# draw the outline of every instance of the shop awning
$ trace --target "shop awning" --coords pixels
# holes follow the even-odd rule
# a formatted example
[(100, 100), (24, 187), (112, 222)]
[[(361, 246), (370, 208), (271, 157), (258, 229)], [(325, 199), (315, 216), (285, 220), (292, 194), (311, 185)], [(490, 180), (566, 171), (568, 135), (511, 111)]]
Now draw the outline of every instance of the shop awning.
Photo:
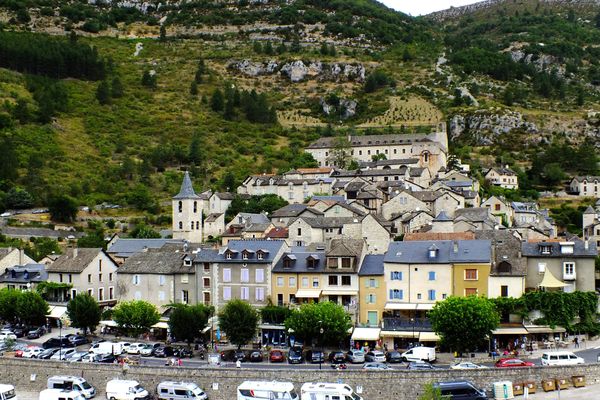
[(159, 322), (153, 325), (152, 324), (152, 328), (165, 329), (169, 329), (168, 323), (166, 322)]
[(567, 286), (569, 285), (565, 283), (556, 278), (550, 271), (549, 269), (546, 269), (542, 280), (538, 286), (540, 287), (553, 288), (558, 288)]
[(285, 330), (285, 326), (281, 325), (263, 324), (259, 324), (259, 329), (263, 329), (263, 330), (267, 329), (272, 330)]
[(118, 325), (115, 321), (109, 320), (102, 320), (104, 321), (100, 321), (99, 324), (102, 325), (109, 327), (118, 327)]
[(354, 296), (358, 295), (358, 290), (323, 290), (321, 294), (324, 295), (335, 295), (339, 296), (342, 295), (347, 295)]
[(440, 340), (440, 338), (436, 333), (432, 332), (420, 332), (419, 337), (419, 341), (425, 342), (438, 341)]
[(417, 310), (426, 310), (428, 311), (433, 309), (435, 305), (435, 303), (427, 303), (425, 304), (418, 304), (417, 306)]
[(566, 332), (566, 329), (558, 326), (554, 328), (552, 328), (549, 326), (527, 326), (525, 327), (528, 332), (533, 334), (538, 333), (562, 333)]
[(381, 328), (362, 328), (358, 327), (354, 329), (351, 338), (353, 340), (357, 340), (374, 341), (379, 340), (380, 336)]
[(500, 327), (493, 331), (492, 332), (493, 335), (527, 335), (529, 332), (523, 327)]
[(409, 338), (415, 338), (419, 337), (420, 332), (415, 331), (413, 336), (413, 331), (386, 331), (382, 330), (380, 333), (381, 338), (382, 337), (388, 337)]
[(59, 319), (63, 318), (65, 315), (67, 311), (67, 307), (63, 306), (50, 306), (49, 308), (49, 312), (47, 316), (47, 317)]
[(321, 294), (321, 290), (319, 289), (298, 289), (295, 295), (296, 298), (319, 298)]
[(415, 303), (404, 303), (388, 302), (387, 304), (386, 302), (384, 309), (389, 310), (416, 310), (417, 308), (417, 304)]

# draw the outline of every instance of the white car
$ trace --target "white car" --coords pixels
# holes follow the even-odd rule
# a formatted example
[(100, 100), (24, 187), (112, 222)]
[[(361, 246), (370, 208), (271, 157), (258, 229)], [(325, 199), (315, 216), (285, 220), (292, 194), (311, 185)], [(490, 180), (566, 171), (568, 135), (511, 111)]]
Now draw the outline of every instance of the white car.
[(0, 213), (0, 217), (8, 217), (12, 215), (13, 214), (9, 212), (5, 212), (1, 214)]
[(145, 344), (143, 343), (131, 343), (127, 348), (127, 353), (130, 354), (139, 354), (141, 349), (144, 348)]
[(385, 363), (386, 361), (386, 357), (384, 353), (382, 351), (378, 350), (374, 350), (366, 353), (365, 358), (366, 362), (381, 362)]
[(3, 331), (1, 332), (0, 333), (0, 341), (9, 340), (16, 340), (17, 338), (17, 337), (13, 332), (9, 331)]
[(482, 365), (476, 364), (471, 362), (465, 361), (466, 362), (461, 362), (454, 364), (450, 366), (450, 369), (461, 370), (483, 369), (487, 369), (489, 367)]
[(40, 347), (31, 347), (26, 349), (25, 349), (22, 354), (22, 357), (25, 358), (37, 358), (37, 357), (44, 349)]
[(76, 353), (76, 349), (72, 348), (68, 348), (70, 349), (62, 349), (57, 352), (53, 355), (52, 355), (50, 359), (53, 360), (65, 360), (70, 356), (75, 353)]

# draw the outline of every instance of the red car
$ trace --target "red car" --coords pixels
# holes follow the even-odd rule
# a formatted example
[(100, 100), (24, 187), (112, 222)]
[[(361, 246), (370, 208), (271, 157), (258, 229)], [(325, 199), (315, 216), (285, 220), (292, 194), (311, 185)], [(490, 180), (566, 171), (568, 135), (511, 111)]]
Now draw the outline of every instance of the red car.
[(535, 365), (535, 364), (531, 362), (525, 361), (515, 358), (505, 358), (498, 360), (495, 365), (495, 367), (500, 368), (526, 367), (531, 367)]
[(270, 362), (284, 362), (285, 360), (285, 356), (283, 352), (279, 350), (272, 350), (270, 353), (269, 358)]

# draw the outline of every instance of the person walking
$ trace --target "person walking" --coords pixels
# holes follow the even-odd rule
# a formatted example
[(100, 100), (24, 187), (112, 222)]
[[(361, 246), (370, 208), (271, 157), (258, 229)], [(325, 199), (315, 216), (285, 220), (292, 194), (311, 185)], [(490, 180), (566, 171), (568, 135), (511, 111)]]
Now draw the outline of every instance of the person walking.
[(579, 340), (578, 336), (575, 336), (574, 341), (574, 346), (575, 348), (579, 348)]

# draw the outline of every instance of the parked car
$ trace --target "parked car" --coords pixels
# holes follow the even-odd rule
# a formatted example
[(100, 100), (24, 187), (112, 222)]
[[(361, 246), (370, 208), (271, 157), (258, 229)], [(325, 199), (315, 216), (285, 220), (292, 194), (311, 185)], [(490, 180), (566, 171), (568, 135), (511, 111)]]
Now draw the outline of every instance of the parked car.
[(269, 361), (272, 362), (284, 362), (285, 360), (285, 354), (280, 350), (272, 350), (270, 353), (269, 357)]
[(412, 370), (434, 370), (438, 369), (431, 364), (425, 361), (413, 361), (408, 364), (407, 369)]
[(35, 339), (39, 338), (45, 334), (45, 329), (42, 327), (37, 327), (39, 328), (32, 329), (27, 332), (27, 338), (30, 339)]
[(140, 354), (140, 350), (146, 345), (143, 343), (132, 343), (126, 348), (126, 352), (129, 354)]
[(110, 354), (100, 354), (95, 356), (94, 362), (103, 363), (114, 363), (117, 358), (114, 355)]
[(403, 362), (402, 358), (402, 354), (400, 352), (393, 350), (395, 351), (389, 351), (386, 355), (386, 359), (388, 363), (399, 363)]
[(65, 360), (77, 351), (73, 348), (64, 348), (62, 349), (61, 349), (50, 357), (51, 360)]
[(0, 341), (9, 340), (16, 340), (17, 338), (17, 336), (11, 331), (1, 331), (0, 334)]
[(481, 365), (466, 361), (462, 362), (460, 362), (452, 365), (451, 364), (450, 369), (466, 370), (479, 369), (485, 369), (489, 367), (482, 365)]
[(471, 382), (463, 380), (456, 381), (438, 382), (433, 384), (433, 388), (440, 391), (442, 398), (472, 400), (485, 400), (489, 398), (484, 390), (476, 386)]
[(363, 365), (363, 370), (374, 370), (378, 371), (383, 370), (388, 370), (392, 369), (390, 366), (382, 362), (368, 362)]
[(83, 351), (78, 351), (73, 353), (65, 359), (68, 361), (71, 362), (81, 362), (83, 358), (84, 357), (90, 353)]
[(254, 351), (252, 352), (251, 353), (249, 359), (252, 362), (262, 362), (263, 360), (263, 356), (261, 352), (259, 351)]
[(155, 357), (165, 358), (166, 357), (170, 357), (174, 356), (174, 348), (170, 346), (163, 346), (161, 345), (155, 349), (154, 354)]
[(54, 354), (60, 350), (59, 348), (47, 348), (49, 349), (45, 349), (36, 357), (39, 359), (48, 359)]
[(174, 355), (180, 358), (193, 358), (194, 354), (192, 349), (188, 347), (180, 347), (175, 349), (174, 353), (176, 353)]
[(307, 357), (311, 362), (312, 363), (323, 363), (325, 360), (325, 356), (322, 350), (312, 350), (308, 353)]
[(381, 351), (377, 350), (366, 352), (365, 359), (368, 362), (378, 362), (382, 363), (386, 362), (386, 358), (385, 354)]
[(25, 336), (25, 335), (28, 330), (26, 327), (22, 326), (16, 326), (18, 327), (14, 327), (13, 332), (17, 337), (17, 338), (21, 338)]
[(535, 365), (534, 363), (515, 358), (502, 358), (496, 362), (495, 367), (500, 368), (504, 368), (525, 367), (531, 367)]
[(221, 361), (235, 362), (238, 360), (243, 361), (241, 362), (246, 361), (246, 353), (242, 350), (225, 350), (220, 353)]
[(329, 354), (329, 355), (328, 359), (330, 363), (336, 364), (340, 364), (345, 363), (345, 354), (341, 351), (334, 351)]
[(37, 358), (37, 357), (44, 349), (38, 346), (32, 346), (27, 349), (23, 351), (23, 355), (21, 356), (24, 358)]
[(303, 363), (304, 359), (301, 348), (291, 348), (288, 353), (288, 363), (291, 364), (298, 364)]
[(60, 347), (65, 348), (74, 347), (73, 343), (66, 337), (56, 337), (46, 340), (42, 345), (43, 349)]
[(362, 350), (350, 349), (346, 354), (346, 358), (348, 362), (353, 363), (364, 363), (365, 361), (365, 354)]
[(153, 356), (156, 348), (160, 347), (162, 345), (159, 343), (146, 343), (141, 349), (140, 347), (139, 353), (140, 355), (145, 357), (149, 356)]
[(87, 344), (88, 342), (87, 338), (85, 336), (77, 335), (73, 335), (68, 337), (69, 341), (75, 346), (84, 345), (82, 344)]

